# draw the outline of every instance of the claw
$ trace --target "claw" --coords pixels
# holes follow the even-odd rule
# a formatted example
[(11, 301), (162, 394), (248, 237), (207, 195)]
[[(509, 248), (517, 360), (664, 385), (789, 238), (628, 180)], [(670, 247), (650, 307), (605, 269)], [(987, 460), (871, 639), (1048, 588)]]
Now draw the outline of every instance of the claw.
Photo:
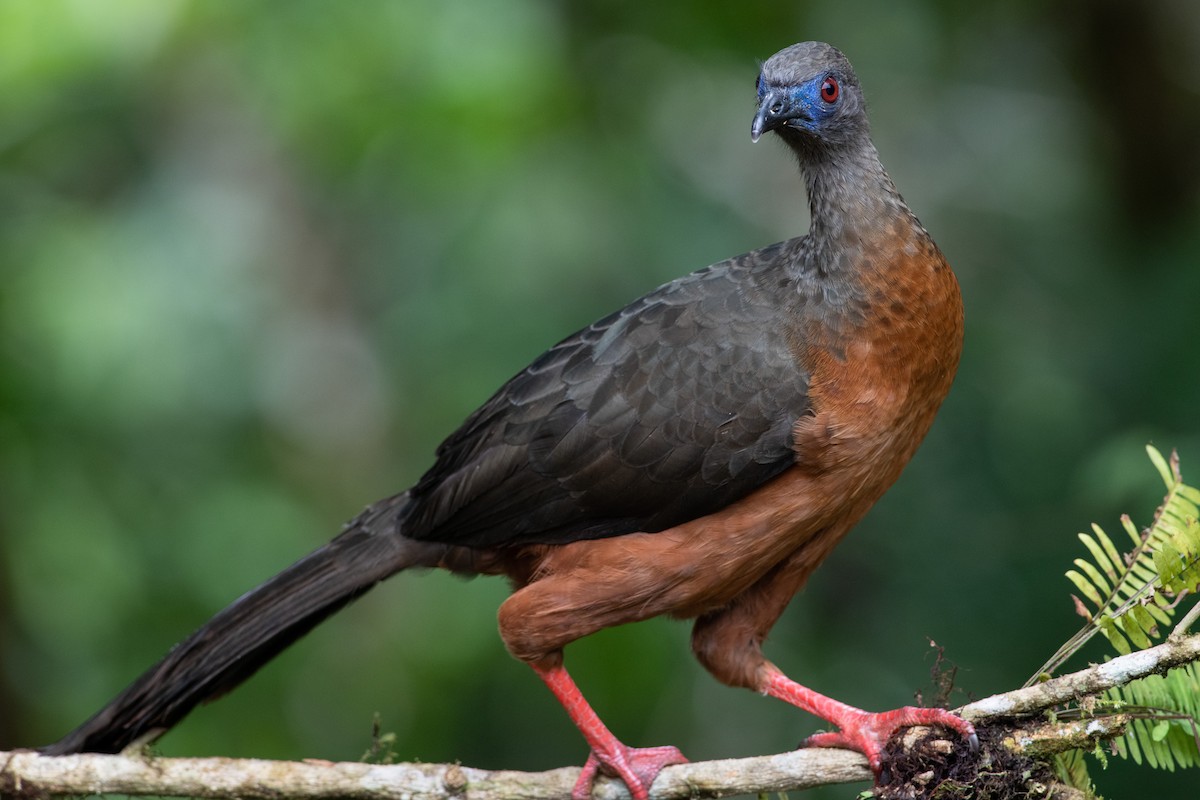
[(872, 713), (857, 710), (843, 715), (835, 721), (840, 731), (816, 734), (805, 740), (804, 746), (815, 747), (839, 747), (855, 750), (864, 754), (877, 778), (880, 774), (882, 752), (889, 739), (900, 729), (919, 725), (945, 727), (961, 734), (973, 751), (978, 750), (978, 738), (971, 723), (945, 710), (936, 708), (903, 707), (892, 711)]
[(643, 748), (634, 748), (619, 744), (612, 752), (601, 755), (593, 750), (583, 768), (572, 792), (572, 800), (589, 800), (596, 776), (601, 772), (620, 778), (627, 786), (634, 800), (648, 800), (650, 787), (661, 770), (667, 765), (687, 763), (686, 759), (676, 747), (666, 746)]
[(769, 665), (761, 691), (816, 715), (837, 726), (840, 730), (811, 736), (805, 741), (804, 746), (823, 747), (840, 747), (855, 750), (865, 755), (877, 779), (881, 775), (882, 749), (897, 730), (918, 725), (946, 727), (960, 734), (974, 750), (978, 750), (978, 739), (971, 723), (943, 709), (933, 708), (904, 707), (887, 712), (871, 713), (845, 704), (807, 688), (788, 678), (773, 665)]
[(678, 749), (672, 746), (644, 748), (631, 748), (621, 743), (602, 722), (584, 698), (562, 665), (561, 657), (530, 664), (555, 695), (590, 745), (591, 751), (572, 792), (572, 800), (588, 800), (596, 777), (600, 771), (620, 778), (627, 786), (634, 800), (648, 800), (650, 787), (661, 770), (667, 765), (687, 763), (686, 759)]

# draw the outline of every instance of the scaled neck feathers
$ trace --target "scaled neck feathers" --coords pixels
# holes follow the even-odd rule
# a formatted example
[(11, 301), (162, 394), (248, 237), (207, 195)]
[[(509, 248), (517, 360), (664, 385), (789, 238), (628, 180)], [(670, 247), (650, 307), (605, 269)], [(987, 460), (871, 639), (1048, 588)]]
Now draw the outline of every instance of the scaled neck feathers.
[(877, 151), (868, 138), (864, 138), (854, 145), (826, 148), (794, 146), (807, 187), (811, 214), (810, 235), (814, 255), (840, 254), (838, 258), (819, 259), (818, 266), (824, 271), (838, 271), (839, 267), (856, 262), (855, 255), (879, 245), (886, 236), (894, 241), (927, 235), (905, 203), (881, 163)]

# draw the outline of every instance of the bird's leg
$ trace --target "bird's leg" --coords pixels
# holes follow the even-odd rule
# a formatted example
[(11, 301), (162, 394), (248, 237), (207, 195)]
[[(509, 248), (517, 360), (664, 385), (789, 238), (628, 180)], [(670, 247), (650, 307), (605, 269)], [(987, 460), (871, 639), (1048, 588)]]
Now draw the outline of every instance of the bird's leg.
[(880, 713), (866, 712), (818, 693), (791, 680), (762, 655), (761, 645), (772, 625), (811, 572), (837, 540), (839, 531), (831, 531), (800, 550), (724, 608), (698, 618), (693, 634), (693, 650), (700, 662), (717, 678), (728, 685), (745, 687), (784, 701), (836, 725), (840, 731), (813, 735), (804, 742), (807, 746), (842, 747), (864, 753), (877, 777), (880, 773), (882, 749), (897, 730), (914, 725), (942, 725), (960, 733), (975, 748), (978, 740), (970, 723), (942, 709), (907, 707)]
[(591, 748), (591, 753), (572, 792), (573, 800), (586, 800), (590, 797), (593, 783), (599, 770), (618, 776), (627, 786), (634, 800), (647, 800), (652, 783), (664, 766), (688, 762), (681, 752), (673, 746), (645, 748), (632, 748), (623, 744), (611, 733), (588, 703), (562, 664), (561, 653), (557, 653), (531, 665), (562, 705)]
[(764, 666), (764, 679), (762, 690), (767, 694), (811, 713), (837, 726), (839, 731), (814, 734), (805, 741), (805, 746), (849, 748), (865, 754), (876, 777), (880, 775), (882, 750), (890, 738), (900, 729), (917, 725), (944, 726), (961, 734), (975, 750), (978, 746), (978, 739), (971, 723), (943, 709), (936, 708), (904, 707), (885, 712), (871, 713), (845, 704), (800, 685), (786, 676), (768, 661)]

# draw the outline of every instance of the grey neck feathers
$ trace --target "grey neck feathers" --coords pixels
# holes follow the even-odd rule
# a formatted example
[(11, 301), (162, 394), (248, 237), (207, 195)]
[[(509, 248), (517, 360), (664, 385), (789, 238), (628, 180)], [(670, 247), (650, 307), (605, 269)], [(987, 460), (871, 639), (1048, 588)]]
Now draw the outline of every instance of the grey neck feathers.
[(922, 230), (883, 168), (874, 145), (864, 136), (859, 142), (839, 147), (823, 148), (819, 153), (810, 148), (795, 147), (807, 187), (811, 216), (810, 228), (811, 250), (821, 271), (837, 271), (840, 265), (856, 263), (856, 256), (879, 244), (884, 237), (906, 236)]

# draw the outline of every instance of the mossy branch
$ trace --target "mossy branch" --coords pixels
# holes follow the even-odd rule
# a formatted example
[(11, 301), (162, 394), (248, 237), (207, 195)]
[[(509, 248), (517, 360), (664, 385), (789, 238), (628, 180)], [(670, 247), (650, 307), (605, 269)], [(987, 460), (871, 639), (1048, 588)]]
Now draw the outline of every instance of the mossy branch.
[[(16, 752), (3, 755), (9, 764), (0, 774), (0, 793), (6, 797), (38, 797), (89, 794), (114, 794), (220, 798), (304, 799), (349, 798), (356, 800), (516, 800), (561, 800), (569, 797), (580, 769), (564, 768), (538, 773), (491, 771), (444, 764), (393, 764), (294, 762), (215, 758), (153, 758), (86, 754), (50, 757), (30, 752)], [(871, 780), (871, 774), (862, 755), (848, 751), (811, 749), (763, 757), (693, 763), (665, 768), (654, 784), (653, 799), (725, 796), (731, 794), (782, 792), (824, 784)], [(604, 778), (597, 782), (593, 797), (597, 800), (620, 800), (630, 796), (621, 782)]]
[[(567, 798), (578, 774), (577, 767), (538, 773), (481, 770), (455, 765), (338, 763), (313, 761), (293, 762), (214, 758), (197, 759), (91, 754), (50, 757), (29, 751), (0, 752), (0, 796), (18, 798), (113, 794), (213, 798), (358, 798), (362, 800), (498, 800)], [(1030, 725), (1030, 720), (1057, 706), (1184, 664), (1200, 660), (1200, 635), (1192, 635), (1026, 688), (997, 695), (964, 706), (959, 712), (982, 728), (1000, 729), (1003, 735), (984, 738), (1011, 751), (1044, 757), (1056, 749), (1080, 748), (1082, 741), (1108, 739), (1122, 732), (1121, 718)], [(651, 790), (653, 800), (783, 792), (830, 784), (871, 780), (864, 757), (850, 751), (809, 749), (762, 757), (691, 763), (665, 768)], [(600, 779), (593, 795), (598, 800), (621, 800), (629, 795), (620, 781)]]

